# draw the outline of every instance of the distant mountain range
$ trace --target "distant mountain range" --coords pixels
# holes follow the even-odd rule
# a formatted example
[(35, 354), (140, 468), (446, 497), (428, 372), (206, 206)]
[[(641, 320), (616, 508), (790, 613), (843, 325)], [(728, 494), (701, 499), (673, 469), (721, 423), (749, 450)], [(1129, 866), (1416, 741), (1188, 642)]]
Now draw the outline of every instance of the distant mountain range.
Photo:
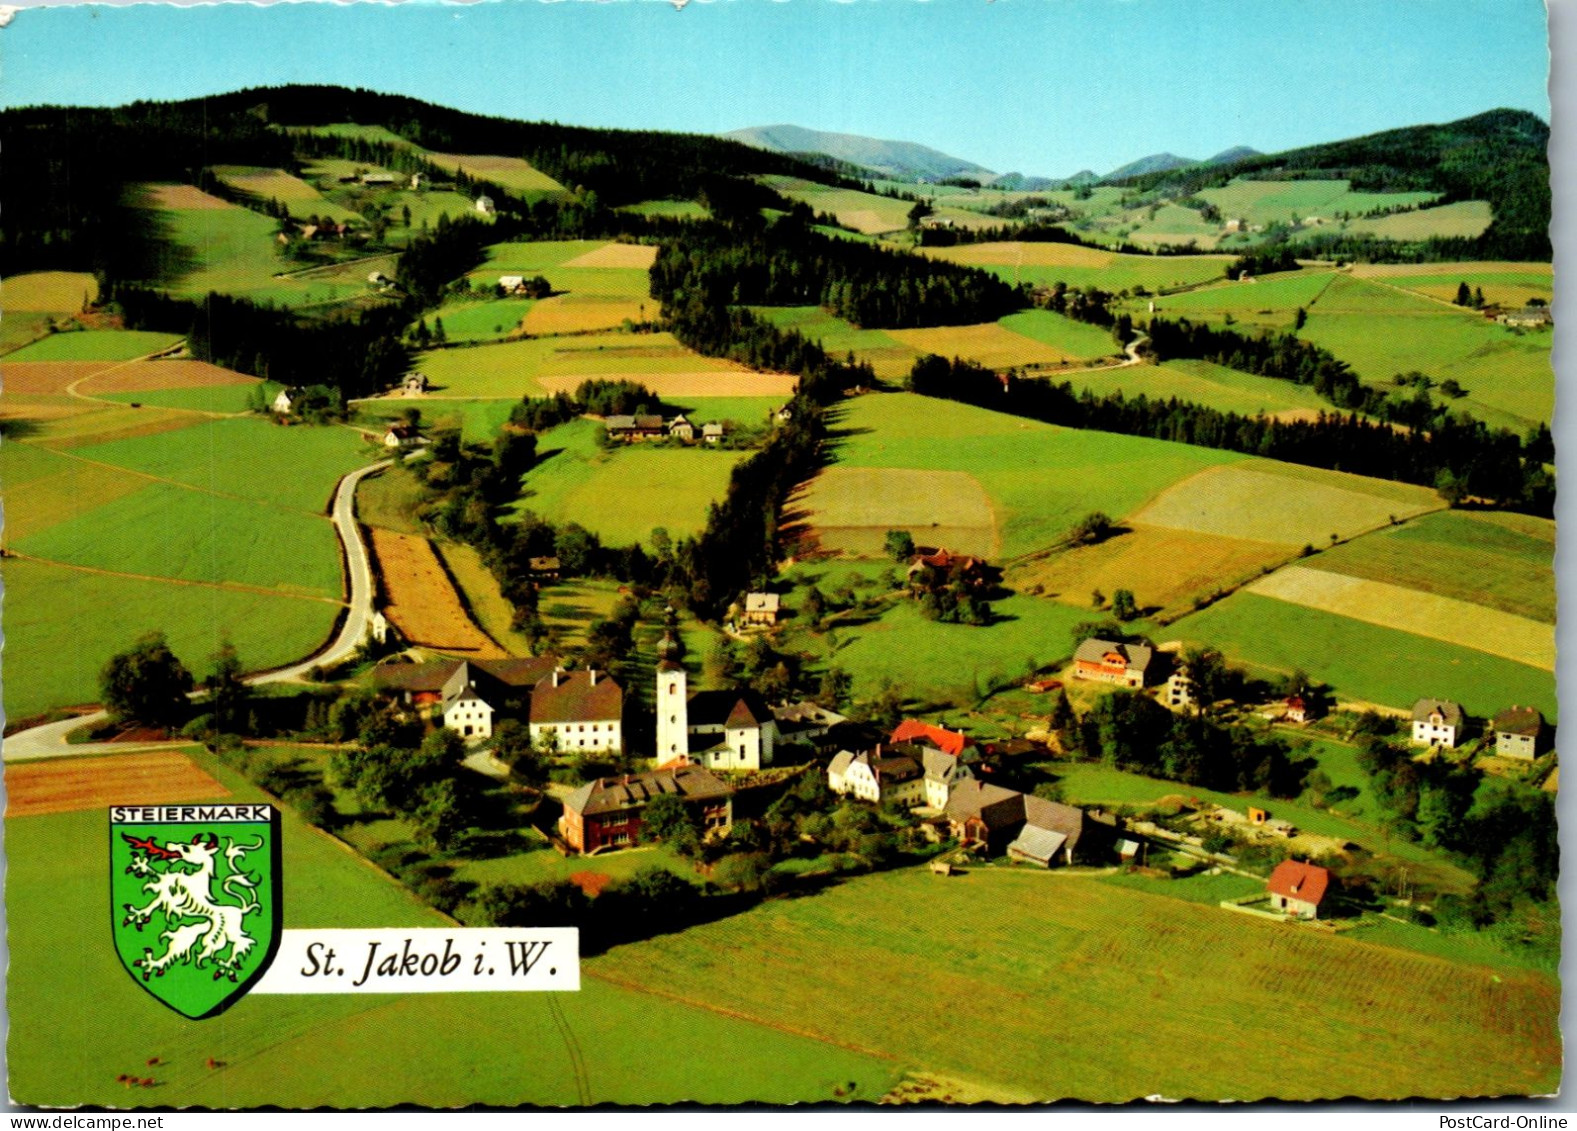
[(863, 167), (884, 178), (915, 181), (937, 181), (952, 177), (970, 177), (988, 181), (996, 174), (982, 166), (916, 143), (876, 139), (855, 135), (826, 132), (786, 124), (735, 130), (721, 136), (761, 149), (786, 154), (821, 153), (841, 161)]
[(1073, 185), (1101, 183), (1193, 166), (1228, 164), (1261, 154), (1246, 146), (1233, 147), (1203, 161), (1165, 153), (1140, 158), (1102, 176), (1086, 169), (1067, 177), (1055, 178), (1011, 172), (999, 175), (979, 164), (915, 143), (815, 130), (789, 124), (739, 129), (720, 136), (772, 152), (802, 156), (820, 154), (846, 164), (861, 167), (879, 178), (930, 183), (951, 178), (971, 178), (998, 188), (1019, 191), (1046, 191)]

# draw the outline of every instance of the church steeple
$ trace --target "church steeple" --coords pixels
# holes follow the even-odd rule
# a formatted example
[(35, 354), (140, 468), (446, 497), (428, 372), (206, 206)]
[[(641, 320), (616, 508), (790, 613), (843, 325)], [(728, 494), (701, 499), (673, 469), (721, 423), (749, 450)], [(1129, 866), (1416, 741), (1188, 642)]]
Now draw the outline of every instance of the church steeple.
[(674, 609), (670, 606), (666, 609), (665, 628), (664, 633), (658, 646), (658, 671), (682, 670), (681, 662), (684, 652), (683, 645), (677, 634), (677, 616)]
[(676, 760), (688, 760), (689, 746), (687, 673), (682, 663), (683, 646), (678, 637), (676, 612), (670, 606), (666, 611), (666, 627), (658, 648), (659, 659), (656, 665), (657, 761), (660, 765)]

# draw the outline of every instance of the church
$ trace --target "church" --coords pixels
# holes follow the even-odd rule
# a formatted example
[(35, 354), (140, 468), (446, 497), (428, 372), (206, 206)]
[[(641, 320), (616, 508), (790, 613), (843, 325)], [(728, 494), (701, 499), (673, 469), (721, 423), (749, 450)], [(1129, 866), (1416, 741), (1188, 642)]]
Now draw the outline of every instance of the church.
[(665, 766), (678, 761), (696, 764), (711, 770), (758, 770), (772, 764), (773, 753), (780, 736), (775, 717), (759, 693), (749, 690), (688, 692), (686, 669), (680, 661), (681, 649), (671, 620), (659, 647), (659, 659), (656, 667), (657, 765)]

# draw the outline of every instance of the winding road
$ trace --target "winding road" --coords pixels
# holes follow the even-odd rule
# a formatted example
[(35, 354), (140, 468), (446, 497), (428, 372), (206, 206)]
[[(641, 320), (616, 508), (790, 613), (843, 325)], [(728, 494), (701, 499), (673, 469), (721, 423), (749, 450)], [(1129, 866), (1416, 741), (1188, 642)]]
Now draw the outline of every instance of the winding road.
[[(314, 666), (331, 665), (350, 656), (368, 633), (372, 619), (375, 588), (369, 554), (355, 518), (355, 492), (362, 479), (393, 464), (393, 460), (383, 460), (344, 475), (339, 481), (329, 514), (339, 540), (349, 582), (348, 609), (338, 633), (328, 645), (296, 664), (247, 676), (246, 683), (259, 685), (299, 680)], [(108, 712), (103, 711), (33, 727), (0, 740), (0, 756), (5, 762), (167, 748), (171, 743), (134, 744), (114, 743), (67, 744), (67, 733), (87, 725), (96, 725), (108, 719)]]

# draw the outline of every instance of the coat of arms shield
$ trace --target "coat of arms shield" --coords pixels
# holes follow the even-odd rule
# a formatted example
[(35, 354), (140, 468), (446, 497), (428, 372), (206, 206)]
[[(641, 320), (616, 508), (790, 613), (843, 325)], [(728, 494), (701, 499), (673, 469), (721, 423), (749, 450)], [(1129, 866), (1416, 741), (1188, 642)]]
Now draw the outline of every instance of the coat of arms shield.
[(282, 923), (279, 815), (270, 804), (113, 806), (110, 810), (110, 905), (113, 940), (123, 966), (142, 987), (168, 1007), (194, 1020), (218, 1015), (245, 994), (266, 971), (278, 948)]

